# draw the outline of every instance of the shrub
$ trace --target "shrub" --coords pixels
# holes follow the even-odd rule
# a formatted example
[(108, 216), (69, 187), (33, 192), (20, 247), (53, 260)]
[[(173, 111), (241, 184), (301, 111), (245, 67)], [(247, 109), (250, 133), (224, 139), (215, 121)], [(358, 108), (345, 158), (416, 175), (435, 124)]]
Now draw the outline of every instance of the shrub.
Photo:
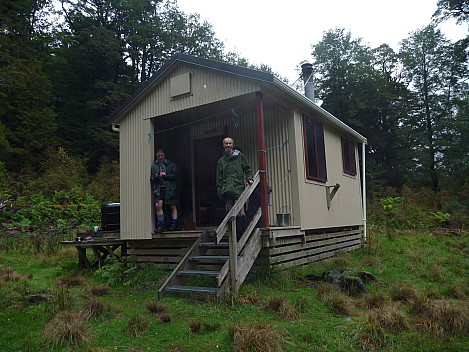
[(120, 198), (120, 176), (119, 165), (117, 161), (110, 161), (106, 156), (101, 161), (100, 167), (96, 175), (88, 186), (88, 190), (92, 196), (102, 202), (107, 201), (111, 201), (118, 202)]

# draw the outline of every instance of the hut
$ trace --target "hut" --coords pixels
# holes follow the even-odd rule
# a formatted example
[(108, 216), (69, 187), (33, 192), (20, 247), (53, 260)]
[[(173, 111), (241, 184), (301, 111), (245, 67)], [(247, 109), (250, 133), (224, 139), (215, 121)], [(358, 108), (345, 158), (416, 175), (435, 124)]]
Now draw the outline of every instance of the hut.
[[(300, 93), (272, 74), (212, 60), (177, 53), (170, 59), (138, 90), (121, 106), (112, 119), (113, 129), (119, 133), (120, 170), (120, 240), (127, 240), (128, 254), (135, 261), (153, 261), (170, 267), (174, 270), (159, 292), (189, 291), (218, 293), (236, 292), (258, 257), (268, 258), (270, 265), (280, 268), (305, 264), (331, 257), (338, 251), (347, 251), (361, 246), (366, 236), (366, 217), (364, 193), (364, 155), (365, 138), (315, 103), (311, 83), (312, 66), (307, 63), (302, 66), (307, 95)], [(181, 231), (154, 233), (155, 216), (150, 179), (150, 170), (157, 148), (164, 148), (167, 158), (179, 165), (179, 211), (181, 223)], [(222, 141), (225, 136), (231, 136), (242, 151), (256, 175), (255, 184), (247, 189), (229, 215), (216, 192), (215, 179), (216, 164), (223, 152)], [(241, 240), (237, 241), (234, 233), (236, 212), (252, 200), (253, 192), (258, 194), (261, 206), (253, 211), (252, 220)], [(215, 284), (208, 288), (185, 285), (185, 278), (193, 275), (214, 276)]]

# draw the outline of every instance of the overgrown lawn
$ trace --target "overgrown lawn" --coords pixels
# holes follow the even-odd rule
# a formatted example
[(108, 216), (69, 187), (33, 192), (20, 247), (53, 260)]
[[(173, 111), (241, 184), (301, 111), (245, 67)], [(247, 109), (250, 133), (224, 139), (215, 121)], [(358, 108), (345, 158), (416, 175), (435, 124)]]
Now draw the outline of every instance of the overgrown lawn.
[[(250, 276), (236, 299), (219, 301), (205, 297), (166, 297), (157, 302), (156, 294), (167, 273), (148, 264), (137, 267), (127, 267), (125, 275), (113, 278), (110, 274), (124, 270), (117, 262), (98, 272), (79, 271), (76, 266), (76, 253), (66, 248), (48, 256), (11, 251), (0, 254), (0, 351), (285, 351), (465, 351), (469, 351), (469, 238), (468, 234), (416, 233), (408, 231), (381, 232), (371, 229), (368, 233), (368, 247), (349, 253), (343, 253), (329, 261), (278, 272), (261, 267)], [(346, 268), (368, 271), (378, 280), (367, 285), (369, 293), (351, 297), (334, 287), (326, 287), (321, 283), (309, 281), (305, 275), (318, 274), (332, 268)]]

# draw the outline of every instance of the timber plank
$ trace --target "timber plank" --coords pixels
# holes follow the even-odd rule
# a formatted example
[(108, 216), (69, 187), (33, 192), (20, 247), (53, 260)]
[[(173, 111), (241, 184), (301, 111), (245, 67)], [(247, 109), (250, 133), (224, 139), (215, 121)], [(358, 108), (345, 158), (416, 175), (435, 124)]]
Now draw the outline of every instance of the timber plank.
[(277, 247), (269, 249), (269, 255), (275, 255), (295, 251), (302, 251), (307, 250), (313, 248), (322, 247), (328, 245), (333, 244), (361, 239), (361, 235), (357, 235), (355, 236), (343, 237), (327, 239), (319, 241), (309, 242), (302, 244), (298, 244), (287, 246)]
[[(334, 257), (337, 253), (333, 251), (332, 252), (328, 252), (322, 253), (304, 258), (299, 259), (273, 265), (276, 268), (280, 269), (284, 269), (295, 266), (304, 265), (311, 263), (320, 261)], [(344, 251), (350, 251), (356, 249), (361, 248), (361, 245), (357, 245), (341, 249)]]
[(219, 290), (219, 288), (206, 287), (186, 286), (180, 286), (177, 285), (173, 286), (168, 286), (164, 289), (169, 292), (187, 292), (200, 293), (217, 294)]
[(331, 234), (313, 235), (298, 236), (290, 237), (275, 238), (271, 238), (263, 237), (263, 243), (264, 247), (274, 247), (283, 245), (287, 245), (297, 243), (311, 242), (318, 241), (331, 238), (344, 237), (362, 235), (361, 231), (349, 231)]
[(353, 241), (342, 242), (334, 245), (313, 248), (308, 250), (300, 251), (295, 252), (276, 256), (271, 256), (271, 263), (275, 263), (280, 262), (293, 260), (299, 257), (309, 257), (320, 253), (339, 250), (352, 246), (359, 245), (361, 246), (361, 240), (355, 240)]

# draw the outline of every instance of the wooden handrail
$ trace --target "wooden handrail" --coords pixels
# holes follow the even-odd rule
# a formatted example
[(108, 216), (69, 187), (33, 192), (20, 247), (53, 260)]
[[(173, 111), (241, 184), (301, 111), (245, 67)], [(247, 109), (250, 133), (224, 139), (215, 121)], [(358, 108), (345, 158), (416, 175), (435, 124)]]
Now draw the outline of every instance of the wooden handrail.
[(222, 238), (225, 234), (227, 230), (229, 221), (236, 217), (241, 209), (246, 203), (260, 181), (259, 170), (254, 177), (253, 183), (248, 187), (246, 187), (231, 209), (227, 214), (218, 227), (215, 232), (217, 236), (216, 240), (218, 244)]

